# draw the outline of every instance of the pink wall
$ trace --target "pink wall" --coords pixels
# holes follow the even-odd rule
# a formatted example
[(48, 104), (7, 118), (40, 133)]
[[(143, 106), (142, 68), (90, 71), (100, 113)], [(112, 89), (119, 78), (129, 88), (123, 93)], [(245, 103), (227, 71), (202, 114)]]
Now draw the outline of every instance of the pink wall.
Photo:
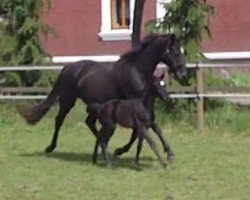
[(250, 51), (250, 4), (249, 0), (209, 0), (208, 2), (215, 6), (217, 11), (218, 15), (212, 18), (212, 24), (211, 28), (212, 34), (212, 41), (208, 41), (204, 42), (204, 52), (217, 52), (222, 51), (220, 52), (241, 51)]
[[(91, 0), (87, 1), (83, 0), (52, 0), (52, 7), (49, 13), (44, 13), (43, 17), (47, 23), (55, 28), (59, 36), (58, 38), (49, 37), (43, 41), (45, 48), (52, 56), (89, 55), (121, 54), (122, 53), (130, 48), (130, 41), (122, 41), (104, 42), (98, 36), (101, 24), (101, 0)], [(249, 0), (209, 0), (209, 2), (215, 6), (218, 14), (213, 17), (211, 28), (213, 41), (205, 40), (203, 46), (205, 52), (246, 51), (250, 51), (250, 5)], [(144, 13), (144, 22), (155, 18), (156, 14), (156, 9), (155, 0), (147, 0), (145, 4)]]
[[(100, 31), (101, 21), (101, 0), (91, 0), (87, 1), (83, 0), (52, 0), (52, 7), (49, 13), (44, 13), (43, 18), (46, 22), (46, 23), (55, 28), (59, 36), (58, 38), (50, 37), (44, 39), (44, 46), (48, 53), (54, 56), (58, 55), (59, 56), (82, 55), (86, 56), (91, 55), (120, 54), (130, 48), (130, 41), (119, 41), (105, 42), (101, 40), (98, 35)], [(144, 21), (155, 18), (155, 1), (146, 1), (145, 5), (144, 16)]]

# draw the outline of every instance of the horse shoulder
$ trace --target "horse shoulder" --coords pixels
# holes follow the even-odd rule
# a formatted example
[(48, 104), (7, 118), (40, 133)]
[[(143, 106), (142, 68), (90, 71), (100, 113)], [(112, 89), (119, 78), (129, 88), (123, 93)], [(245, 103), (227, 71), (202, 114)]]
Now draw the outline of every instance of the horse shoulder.
[(129, 70), (127, 70), (124, 74), (123, 72), (122, 78), (122, 82), (121, 86), (125, 93), (129, 94), (129, 97), (127, 98), (136, 98), (141, 96), (145, 89), (146, 85), (145, 79), (141, 73), (139, 72), (134, 68), (133, 68)]

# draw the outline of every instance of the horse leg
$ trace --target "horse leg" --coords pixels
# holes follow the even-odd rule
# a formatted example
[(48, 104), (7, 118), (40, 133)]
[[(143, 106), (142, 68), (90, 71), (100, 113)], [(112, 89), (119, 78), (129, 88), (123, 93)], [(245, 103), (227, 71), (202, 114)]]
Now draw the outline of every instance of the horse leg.
[(89, 114), (87, 117), (86, 122), (86, 123), (96, 138), (97, 139), (96, 142), (92, 158), (93, 162), (93, 164), (96, 164), (97, 160), (98, 150), (99, 143), (100, 143), (104, 156), (108, 163), (109, 165), (111, 162), (106, 148), (109, 136), (109, 132), (111, 134), (113, 133), (115, 128), (107, 128), (106, 126), (106, 130), (103, 126), (99, 133), (98, 130), (96, 128), (95, 124), (97, 120), (97, 118), (96, 117)]
[(98, 150), (99, 145), (98, 136), (99, 134), (95, 124), (97, 120), (97, 118), (96, 117), (89, 114), (87, 117), (85, 122), (95, 137), (96, 138), (96, 142), (92, 158), (93, 164), (96, 164), (97, 160)]
[[(96, 164), (97, 160), (98, 153), (99, 141), (97, 138), (96, 141), (94, 151), (92, 156), (92, 160), (93, 164)], [(103, 153), (104, 155), (104, 152)]]
[(57, 145), (57, 141), (60, 128), (66, 116), (73, 106), (74, 106), (75, 102), (75, 98), (73, 98), (64, 102), (62, 102), (66, 100), (67, 99), (60, 98), (59, 103), (60, 106), (58, 114), (56, 117), (55, 122), (55, 131), (50, 145), (46, 147), (45, 151), (46, 153), (50, 153), (55, 149)]
[[(98, 150), (99, 148), (98, 147), (100, 146), (100, 142), (98, 141), (101, 139), (96, 139), (96, 141), (95, 146), (92, 158), (93, 162), (93, 164), (96, 164), (98, 155)], [(108, 141), (103, 143), (105, 143), (105, 147), (107, 147), (109, 139), (106, 140)], [(104, 157), (106, 157), (105, 153), (102, 149), (102, 153)], [(114, 134), (112, 133), (109, 138)]]
[(87, 117), (85, 122), (89, 128), (96, 138), (97, 138), (98, 132), (97, 128), (96, 128), (95, 124), (97, 120), (97, 118), (96, 117), (89, 114)]
[(114, 153), (116, 156), (119, 156), (129, 151), (129, 150), (137, 138), (137, 133), (133, 128), (133, 131), (130, 139), (128, 143), (122, 147), (116, 149)]
[(136, 132), (136, 134), (137, 135), (139, 139), (138, 140), (136, 155), (135, 160), (135, 164), (138, 168), (139, 166), (139, 157), (142, 149), (144, 136), (144, 133), (140, 131)]
[(164, 138), (163, 133), (161, 129), (158, 125), (158, 124), (154, 122), (152, 126), (151, 125), (152, 130), (156, 133), (160, 140), (163, 146), (165, 152), (167, 152), (167, 156), (168, 154), (167, 159), (169, 161), (173, 161), (175, 159), (175, 155), (171, 149), (171, 148), (167, 140)]
[[(109, 131), (105, 132), (105, 137), (106, 135), (104, 142), (106, 146), (107, 147), (111, 137), (112, 137), (115, 131), (116, 127), (116, 126), (112, 124), (111, 123), (107, 129)], [(104, 153), (103, 154), (104, 156)]]
[(153, 151), (156, 155), (160, 163), (165, 167), (166, 165), (166, 163), (165, 163), (163, 158), (161, 156), (156, 144), (150, 136), (147, 130), (145, 130), (144, 133), (144, 137), (147, 141)]
[(97, 160), (98, 149), (99, 143), (101, 147), (106, 160), (108, 165), (111, 166), (111, 161), (107, 148), (108, 142), (110, 138), (113, 134), (115, 129), (115, 127), (109, 126), (103, 126), (100, 131), (97, 138), (93, 155), (93, 164), (95, 164)]

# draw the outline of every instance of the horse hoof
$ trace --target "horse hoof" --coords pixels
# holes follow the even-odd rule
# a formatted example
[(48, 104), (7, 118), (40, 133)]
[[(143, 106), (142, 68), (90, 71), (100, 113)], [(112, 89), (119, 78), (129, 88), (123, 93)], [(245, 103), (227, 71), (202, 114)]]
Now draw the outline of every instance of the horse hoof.
[(142, 168), (139, 163), (135, 162), (134, 161), (133, 166), (137, 171), (142, 171)]
[(163, 162), (164, 163), (161, 163), (164, 168), (166, 168), (167, 167), (167, 163)]
[(92, 162), (93, 165), (96, 165), (97, 163), (96, 159), (95, 161), (94, 159)]
[(173, 163), (175, 160), (176, 159), (174, 155), (170, 155), (172, 156), (168, 156), (167, 159), (168, 162)]
[(49, 153), (53, 152), (54, 148), (50, 146), (49, 146), (45, 148), (45, 153)]

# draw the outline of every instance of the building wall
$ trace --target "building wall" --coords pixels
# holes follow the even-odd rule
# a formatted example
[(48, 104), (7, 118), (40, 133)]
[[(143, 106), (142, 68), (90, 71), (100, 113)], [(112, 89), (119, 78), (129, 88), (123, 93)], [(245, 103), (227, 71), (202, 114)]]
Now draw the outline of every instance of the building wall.
[[(75, 56), (82, 55), (86, 56), (93, 55), (101, 55), (120, 54), (130, 48), (130, 41), (113, 41), (105, 42), (97, 35), (100, 31), (101, 21), (101, 0), (91, 0), (87, 1), (83, 0), (53, 0), (51, 9), (48, 13), (44, 12), (43, 17), (46, 23), (55, 28), (58, 35), (57, 39), (52, 36), (43, 39), (43, 41), (46, 51), (53, 56)], [(150, 19), (154, 19), (156, 14), (156, 8), (155, 1), (153, 0), (151, 1), (146, 1), (144, 10), (144, 14), (143, 21), (147, 21)]]
[(246, 51), (250, 51), (250, 4), (249, 0), (209, 0), (208, 2), (216, 7), (217, 14), (212, 19), (211, 29), (212, 35), (212, 41), (205, 41), (203, 46), (205, 52), (229, 52)]
[[(49, 25), (53, 26), (58, 34), (58, 38), (50, 36), (43, 41), (46, 51), (53, 56), (83, 56), (120, 54), (129, 49), (131, 45), (129, 41), (108, 41), (104, 42), (98, 35), (100, 31), (101, 21), (101, 0), (91, 0), (87, 1), (83, 0), (53, 0), (51, 11), (43, 13), (43, 18)], [(217, 13), (212, 19), (211, 23), (212, 41), (204, 40), (203, 45), (204, 52), (227, 52), (250, 51), (250, 5), (249, 0), (208, 0), (208, 2), (215, 6)], [(145, 1), (145, 3), (143, 22), (154, 19), (156, 15), (156, 0)]]

